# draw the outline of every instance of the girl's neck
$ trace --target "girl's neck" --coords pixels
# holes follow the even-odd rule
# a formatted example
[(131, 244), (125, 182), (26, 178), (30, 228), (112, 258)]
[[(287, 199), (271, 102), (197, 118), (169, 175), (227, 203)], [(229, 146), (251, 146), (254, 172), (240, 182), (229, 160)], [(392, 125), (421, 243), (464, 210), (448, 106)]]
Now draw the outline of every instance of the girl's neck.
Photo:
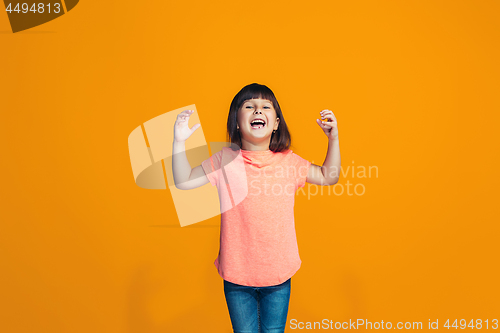
[(242, 148), (241, 150), (246, 151), (250, 151), (261, 152), (265, 152), (270, 151), (270, 149), (262, 150), (256, 150), (246, 149)]
[(270, 141), (257, 144), (253, 144), (242, 140), (242, 148), (240, 149), (247, 151), (267, 151), (271, 150), (269, 149)]

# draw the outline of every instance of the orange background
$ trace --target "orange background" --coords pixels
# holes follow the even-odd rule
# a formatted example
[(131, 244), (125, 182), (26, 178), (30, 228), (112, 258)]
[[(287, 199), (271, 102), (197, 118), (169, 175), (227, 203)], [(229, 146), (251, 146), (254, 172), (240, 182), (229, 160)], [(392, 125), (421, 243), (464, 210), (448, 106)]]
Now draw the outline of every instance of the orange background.
[(288, 320), (309, 321), (331, 320), (422, 321), (426, 330), (429, 318), (443, 324), (446, 319), (500, 319), (498, 177), (499, 71), (499, 1), (315, 1), (135, 2), (86, 0), (60, 18), (24, 32), (11, 34), (6, 12), (0, 13), (1, 63), (1, 217), (0, 332), (232, 332), (220, 278), (213, 263), (218, 252), (220, 216), (180, 229), (169, 190), (143, 190), (134, 183), (126, 141), (131, 130), (155, 116), (195, 103), (207, 141), (224, 141), (227, 115), (232, 97), (245, 85), (254, 82), (268, 85), (278, 97), (292, 135), (292, 149), (304, 158), (322, 165), (328, 140), (315, 121), (322, 109), (332, 109), (338, 120), (342, 166), (378, 166), (379, 178), (342, 177), (338, 184), (363, 183), (367, 191), (362, 196), (296, 195), (296, 227), (302, 266), (293, 278)]

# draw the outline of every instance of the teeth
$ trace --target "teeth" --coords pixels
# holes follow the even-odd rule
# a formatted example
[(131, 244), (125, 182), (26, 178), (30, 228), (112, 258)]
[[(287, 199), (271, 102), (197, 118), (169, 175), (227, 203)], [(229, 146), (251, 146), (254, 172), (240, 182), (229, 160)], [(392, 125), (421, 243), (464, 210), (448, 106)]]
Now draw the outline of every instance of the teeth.
[(266, 125), (265, 124), (265, 122), (261, 120), (255, 120), (251, 122), (251, 125), (258, 124)]

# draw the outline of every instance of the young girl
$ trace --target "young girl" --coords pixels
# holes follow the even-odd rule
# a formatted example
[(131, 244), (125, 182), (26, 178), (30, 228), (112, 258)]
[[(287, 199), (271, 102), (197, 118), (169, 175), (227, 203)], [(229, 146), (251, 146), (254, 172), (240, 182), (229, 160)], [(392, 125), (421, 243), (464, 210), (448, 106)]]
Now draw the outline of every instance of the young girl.
[[(234, 332), (285, 332), (291, 286), (291, 278), (302, 265), (298, 251), (293, 213), (295, 193), (298, 188), (305, 186), (305, 182), (320, 185), (333, 185), (338, 181), (340, 168), (340, 155), (336, 120), (331, 110), (321, 110), (320, 115), (325, 121), (315, 120), (329, 139), (329, 143), (326, 158), (322, 166), (315, 165), (290, 151), (291, 139), (282, 111), (272, 91), (266, 86), (254, 83), (244, 87), (234, 98), (230, 106), (227, 124), (227, 133), (232, 146), (226, 147), (192, 169), (187, 161), (184, 142), (201, 124), (196, 124), (190, 130), (188, 123), (192, 110), (185, 110), (178, 115), (174, 128), (173, 159), (173, 173), (176, 187), (183, 190), (195, 188), (208, 183), (217, 186), (221, 202), (231, 202), (230, 209), (222, 211), (221, 217), (220, 252), (214, 264), (223, 280), (225, 297)], [(239, 202), (235, 202), (235, 191), (243, 185), (246, 196)], [(243, 161), (244, 168), (238, 172), (231, 168), (238, 157)], [(309, 118), (304, 112), (303, 119)]]

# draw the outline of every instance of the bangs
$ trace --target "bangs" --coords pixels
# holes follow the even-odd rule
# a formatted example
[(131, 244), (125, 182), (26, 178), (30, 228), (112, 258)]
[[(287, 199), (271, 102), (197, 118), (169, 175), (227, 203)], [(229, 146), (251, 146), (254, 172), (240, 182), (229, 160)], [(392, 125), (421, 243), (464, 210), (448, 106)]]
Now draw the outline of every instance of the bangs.
[(236, 104), (239, 108), (246, 101), (252, 99), (261, 99), (268, 100), (272, 103), (275, 110), (277, 107), (276, 99), (273, 93), (270, 89), (265, 86), (259, 85), (261, 86), (253, 85), (244, 90), (238, 97)]

